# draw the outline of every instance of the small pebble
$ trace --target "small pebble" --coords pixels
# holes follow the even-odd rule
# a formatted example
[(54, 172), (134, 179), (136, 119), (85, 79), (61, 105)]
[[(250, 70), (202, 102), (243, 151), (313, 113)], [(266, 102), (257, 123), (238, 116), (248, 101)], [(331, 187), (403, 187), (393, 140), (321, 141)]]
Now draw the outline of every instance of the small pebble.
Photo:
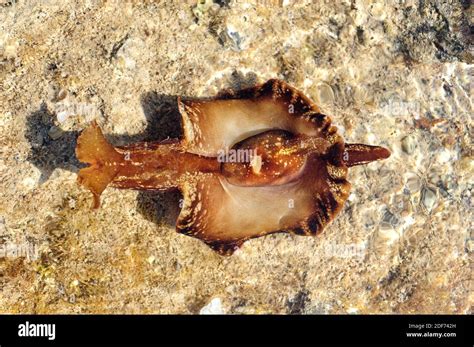
[(69, 118), (70, 114), (68, 111), (62, 111), (58, 112), (56, 117), (59, 123), (63, 123)]
[(402, 144), (401, 142), (402, 148), (402, 150), (406, 153), (410, 155), (413, 154), (417, 146), (415, 140), (413, 136), (409, 135), (402, 139)]
[(419, 178), (415, 175), (414, 175), (409, 178), (408, 178), (406, 182), (406, 186), (411, 193), (415, 193), (419, 191), (421, 187), (421, 183)]
[(150, 265), (154, 263), (155, 259), (155, 257), (153, 256), (151, 256), (147, 258), (147, 261)]
[(63, 135), (64, 131), (58, 127), (56, 126), (52, 126), (48, 132), (49, 137), (54, 140), (58, 139)]
[(472, 253), (474, 250), (474, 240), (470, 239), (466, 241), (466, 250), (470, 253)]
[[(200, 18), (204, 16), (205, 13), (211, 9), (215, 5), (213, 1), (211, 0), (198, 0), (198, 1), (196, 5), (192, 10), (193, 13), (196, 18)], [(216, 3), (217, 7), (220, 7), (217, 5)]]
[(440, 150), (436, 157), (437, 162), (444, 164), (450, 161), (451, 159), (451, 155), (450, 151), (446, 149), (441, 149), (443, 150)]
[(42, 147), (42, 146), (44, 142), (44, 137), (42, 133), (40, 132), (39, 132), (34, 136), (33, 137), (31, 141), (31, 146), (34, 148), (38, 148)]
[(57, 94), (55, 100), (55, 101), (59, 101), (64, 100), (67, 95), (67, 90), (63, 89), (61, 89)]
[(422, 203), (426, 209), (430, 212), (431, 212), (436, 204), (437, 200), (437, 195), (435, 191), (429, 188), (425, 187), (424, 187), (422, 191)]
[(400, 236), (398, 232), (394, 229), (392, 225), (388, 224), (389, 223), (382, 222), (379, 229), (378, 233), (378, 237), (380, 237), (379, 241), (377, 242), (381, 242), (383, 244), (389, 245), (394, 243), (394, 242), (400, 238)]
[(222, 306), (221, 299), (219, 298), (213, 298), (210, 303), (205, 306), (200, 310), (200, 314), (204, 315), (205, 314), (224, 314), (224, 312)]
[(30, 190), (34, 188), (37, 182), (37, 180), (35, 178), (31, 177), (27, 177), (22, 180), (22, 184), (26, 189)]
[(241, 49), (242, 38), (238, 31), (234, 28), (231, 26), (229, 26), (226, 31), (226, 33), (229, 38), (232, 42), (232, 46), (233, 50), (238, 51), (242, 50)]
[(76, 200), (74, 198), (70, 198), (68, 201), (69, 206), (72, 210), (73, 209), (76, 207)]
[(329, 85), (325, 83), (322, 83), (318, 85), (318, 93), (319, 101), (323, 104), (332, 104), (334, 100), (334, 93), (332, 89)]

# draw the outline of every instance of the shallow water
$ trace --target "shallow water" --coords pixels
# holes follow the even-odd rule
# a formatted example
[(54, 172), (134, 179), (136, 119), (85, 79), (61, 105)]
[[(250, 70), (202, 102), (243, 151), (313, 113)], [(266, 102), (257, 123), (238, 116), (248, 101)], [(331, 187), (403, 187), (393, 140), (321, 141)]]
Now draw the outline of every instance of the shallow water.
[[(230, 313), (471, 313), (470, 266), (474, 244), (472, 238), (472, 84), (473, 70), (467, 25), (473, 11), (456, 2), (386, 1), (384, 5), (365, 2), (262, 1), (246, 2), (234, 0), (222, 7), (209, 1), (197, 6), (193, 0), (179, 5), (89, 1), (82, 5), (67, 1), (16, 2), (0, 9), (0, 246), (1, 312), (69, 313), (74, 312), (146, 313), (199, 313), (202, 309)], [(224, 89), (240, 89), (277, 77), (300, 89), (329, 115), (347, 142), (387, 146), (393, 153), (389, 160), (350, 170), (351, 194), (338, 218), (317, 238), (278, 234), (248, 241), (233, 257), (220, 257), (199, 240), (175, 233), (173, 223), (179, 211), (180, 194), (174, 192), (157, 194), (108, 189), (103, 193), (101, 210), (90, 212), (91, 195), (75, 182), (80, 164), (74, 157), (75, 137), (91, 120), (96, 119), (113, 145), (180, 135), (175, 96), (209, 97)]]

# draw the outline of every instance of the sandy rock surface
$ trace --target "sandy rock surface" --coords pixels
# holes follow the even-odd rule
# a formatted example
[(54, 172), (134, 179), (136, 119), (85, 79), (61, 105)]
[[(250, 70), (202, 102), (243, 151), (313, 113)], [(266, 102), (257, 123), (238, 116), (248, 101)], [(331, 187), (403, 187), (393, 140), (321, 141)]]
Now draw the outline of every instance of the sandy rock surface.
[[(460, 313), (472, 312), (473, 193), (472, 110), (472, 9), (467, 1), (308, 1), (98, 1), (47, 1), (0, 0), (0, 312), (27, 313)], [(199, 240), (174, 232), (174, 221), (179, 211), (179, 193), (146, 193), (109, 189), (104, 192), (100, 211), (90, 211), (91, 195), (75, 181), (80, 165), (74, 154), (77, 135), (91, 120), (96, 119), (113, 145), (180, 135), (175, 96), (209, 97), (226, 88), (238, 89), (274, 78), (281, 78), (311, 97), (340, 129), (347, 141), (387, 146), (392, 152), (391, 159), (350, 170), (352, 193), (338, 218), (317, 238), (278, 234), (251, 240), (231, 257), (220, 257)]]

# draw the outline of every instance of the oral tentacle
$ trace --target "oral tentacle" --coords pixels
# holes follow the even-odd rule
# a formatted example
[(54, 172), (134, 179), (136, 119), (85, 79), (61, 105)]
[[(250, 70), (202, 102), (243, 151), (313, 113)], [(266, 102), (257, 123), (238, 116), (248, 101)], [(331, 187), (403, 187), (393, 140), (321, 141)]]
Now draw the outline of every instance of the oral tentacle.
[(374, 146), (362, 144), (345, 144), (345, 150), (343, 156), (343, 160), (348, 167), (359, 165), (364, 165), (369, 163), (375, 161), (381, 160), (390, 157), (391, 153), (388, 149), (378, 146)]

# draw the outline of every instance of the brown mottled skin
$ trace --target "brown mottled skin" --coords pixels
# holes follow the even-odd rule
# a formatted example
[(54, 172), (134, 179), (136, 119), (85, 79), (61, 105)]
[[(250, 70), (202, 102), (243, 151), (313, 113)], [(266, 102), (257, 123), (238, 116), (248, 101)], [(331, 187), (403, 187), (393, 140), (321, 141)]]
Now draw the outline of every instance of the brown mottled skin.
[[(300, 92), (280, 80), (271, 80), (264, 84), (234, 93), (228, 93), (211, 100), (178, 100), (185, 138), (151, 143), (138, 143), (115, 148), (107, 142), (95, 121), (80, 135), (76, 151), (78, 159), (91, 165), (79, 171), (78, 180), (94, 194), (94, 209), (100, 206), (100, 195), (107, 185), (121, 189), (162, 190), (177, 188), (183, 193), (184, 205), (176, 225), (178, 231), (202, 240), (221, 254), (230, 254), (246, 240), (276, 232), (289, 232), (302, 235), (316, 235), (338, 214), (349, 194), (351, 184), (346, 180), (347, 168), (390, 157), (390, 152), (385, 148), (360, 144), (345, 144), (328, 117), (320, 113), (319, 108)], [(252, 153), (244, 162), (220, 160), (219, 151), (225, 150)]]

